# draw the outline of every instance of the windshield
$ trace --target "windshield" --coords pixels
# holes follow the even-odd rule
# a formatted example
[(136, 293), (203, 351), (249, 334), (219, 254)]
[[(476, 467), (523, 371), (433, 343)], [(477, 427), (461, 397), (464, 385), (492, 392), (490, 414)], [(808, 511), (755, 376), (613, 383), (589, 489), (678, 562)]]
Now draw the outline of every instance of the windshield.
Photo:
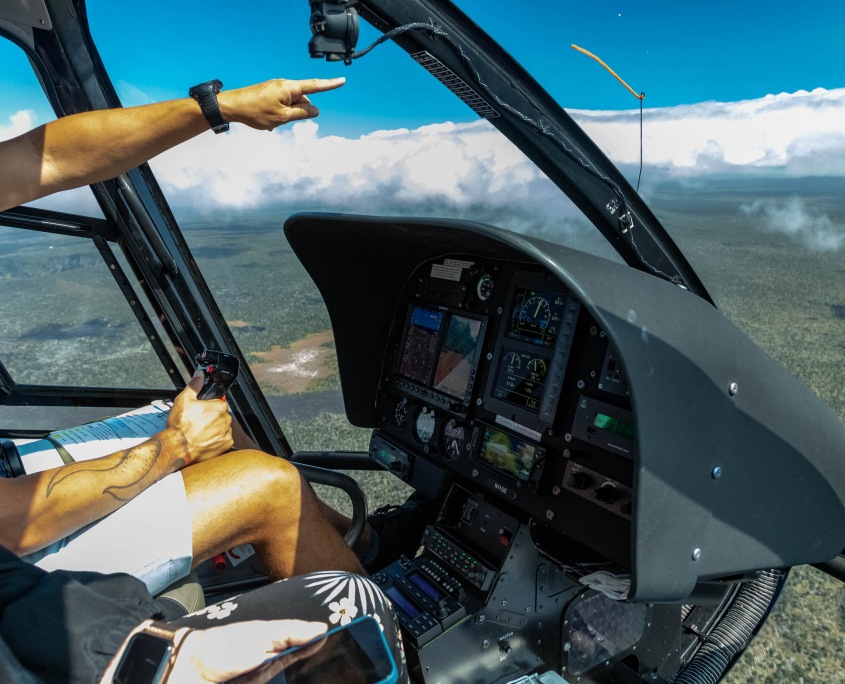
[[(0, 361), (16, 383), (25, 385), (121, 387), (131, 383), (148, 388), (172, 388), (172, 382), (149, 346), (132, 310), (115, 283), (115, 269), (109, 268), (94, 243), (86, 238), (11, 227), (0, 218), (0, 317), (4, 321), (0, 342)], [(8, 41), (0, 38), (0, 88), (10, 96), (0, 99), (0, 140), (12, 138), (56, 117), (24, 52)], [(0, 422), (7, 428), (69, 427), (102, 415), (102, 410), (67, 406), (60, 411), (38, 406), (5, 406), (0, 406)], [(103, 214), (88, 187), (53, 194), (28, 206), (71, 213), (103, 221)]]
[[(192, 84), (219, 77), (227, 89), (274, 77), (347, 76), (346, 87), (315, 99), (322, 116), (269, 134), (237, 127), (222, 137), (207, 133), (150, 162), (225, 317), (295, 449), (366, 448), (368, 432), (354, 429), (344, 419), (330, 324), (322, 300), (285, 241), (280, 227), (290, 213), (313, 210), (467, 218), (525, 232), (614, 259), (619, 259), (574, 205), (514, 146), (389, 41), (348, 67), (307, 58), (309, 3), (301, 2), (249, 3), (248, 10), (223, 3), (88, 3), (92, 33), (123, 104), (131, 105), (184, 96)], [(815, 0), (773, 12), (771, 3), (751, 2), (714, 9), (711, 3), (655, 3), (644, 9), (617, 2), (577, 3), (528, 11), (519, 3), (462, 1), (457, 4), (519, 60), (599, 145), (636, 187), (703, 280), (719, 308), (763, 348), (795, 372), (845, 420), (842, 365), (845, 360), (845, 192), (845, 82), (833, 66), (845, 62), (839, 30), (845, 9)], [(831, 607), (843, 590), (808, 571), (793, 578), (791, 591), (768, 626), (765, 659), (749, 653), (731, 681), (797, 679), (824, 666), (839, 673), (839, 655), (824, 655), (825, 643), (841, 642), (841, 624)], [(572, 42), (596, 53), (646, 99), (639, 101), (595, 61), (571, 49)], [(793, 639), (779, 636), (831, 614), (831, 624)], [(196, 28), (197, 11), (226, 23), (224, 33)], [(362, 22), (360, 48), (380, 35)], [(772, 50), (775, 43), (792, 46), (790, 50)]]

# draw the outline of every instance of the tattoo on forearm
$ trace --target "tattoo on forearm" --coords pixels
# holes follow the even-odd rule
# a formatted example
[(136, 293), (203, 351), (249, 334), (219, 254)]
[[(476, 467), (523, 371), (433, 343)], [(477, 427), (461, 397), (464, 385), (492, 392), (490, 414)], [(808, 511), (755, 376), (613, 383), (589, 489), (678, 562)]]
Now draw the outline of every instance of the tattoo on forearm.
[[(122, 452), (116, 463), (108, 464), (98, 460), (77, 463), (66, 466), (58, 470), (49, 481), (45, 496), (49, 497), (56, 489), (74, 475), (97, 472), (113, 474), (115, 482), (105, 487), (102, 493), (124, 502), (131, 500), (138, 494), (137, 487), (150, 473), (163, 450), (163, 446), (159, 437), (153, 437), (143, 443)], [(141, 468), (131, 466), (131, 464), (141, 463)]]

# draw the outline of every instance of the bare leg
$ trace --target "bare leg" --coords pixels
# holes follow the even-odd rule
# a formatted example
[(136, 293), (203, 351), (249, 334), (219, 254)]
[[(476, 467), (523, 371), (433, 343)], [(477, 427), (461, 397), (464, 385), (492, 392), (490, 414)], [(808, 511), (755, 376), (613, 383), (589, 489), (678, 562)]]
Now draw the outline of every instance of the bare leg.
[[(351, 520), (330, 507), (318, 499), (318, 502), (322, 516), (329, 522), (339, 535), (345, 535), (351, 524)], [(367, 522), (359, 539), (353, 547), (353, 551), (359, 556), (368, 550), (370, 544), (372, 532), (371, 526)]]
[(243, 543), (252, 543), (271, 578), (277, 579), (319, 570), (343, 570), (363, 574), (363, 567), (324, 513), (328, 508), (320, 502), (309, 485), (288, 461), (253, 450), (240, 450), (182, 469), (192, 520), (194, 566), (218, 553)]

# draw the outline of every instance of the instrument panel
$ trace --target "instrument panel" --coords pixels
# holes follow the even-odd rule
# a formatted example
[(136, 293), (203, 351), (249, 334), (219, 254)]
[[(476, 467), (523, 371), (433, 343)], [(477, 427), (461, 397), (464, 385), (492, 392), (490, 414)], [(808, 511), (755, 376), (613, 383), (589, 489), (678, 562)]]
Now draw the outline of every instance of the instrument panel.
[(399, 300), (384, 361), (376, 408), (379, 428), (374, 434), (370, 456), (413, 485), (421, 461), (448, 470), (468, 487), (479, 490), (616, 563), (629, 566), (636, 427), (622, 365), (610, 341), (575, 294), (538, 265), (454, 255), (421, 264), (409, 280)]

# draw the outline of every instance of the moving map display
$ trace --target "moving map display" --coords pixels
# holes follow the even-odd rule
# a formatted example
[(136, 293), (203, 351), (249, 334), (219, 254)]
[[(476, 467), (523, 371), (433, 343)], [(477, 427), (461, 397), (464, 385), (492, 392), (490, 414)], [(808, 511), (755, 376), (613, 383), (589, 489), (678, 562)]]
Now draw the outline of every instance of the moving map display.
[(481, 320), (453, 314), (450, 318), (445, 338), (441, 347), (434, 377), (434, 388), (457, 398), (463, 398), (465, 394), (476, 363), (480, 333), (482, 324)]
[[(395, 371), (397, 375), (414, 382), (402, 382), (406, 390), (420, 395), (444, 407), (449, 407), (454, 399), (466, 403), (472, 389), (484, 334), (486, 318), (467, 315), (443, 309), (416, 304), (410, 308), (398, 363)], [(442, 394), (435, 394), (429, 390), (435, 390)]]
[(532, 470), (536, 462), (544, 453), (543, 449), (524, 440), (513, 436), (491, 427), (486, 427), (479, 455), (482, 460), (494, 468), (521, 481), (526, 481), (530, 478)]

